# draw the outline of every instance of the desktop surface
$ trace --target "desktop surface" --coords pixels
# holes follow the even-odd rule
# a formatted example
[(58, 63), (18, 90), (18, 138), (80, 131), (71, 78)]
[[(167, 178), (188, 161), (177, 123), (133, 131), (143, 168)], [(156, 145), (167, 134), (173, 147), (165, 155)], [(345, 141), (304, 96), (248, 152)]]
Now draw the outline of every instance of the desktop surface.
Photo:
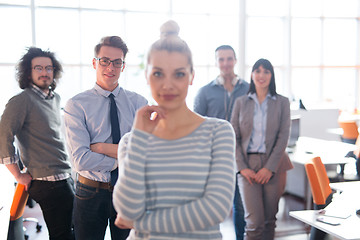
[[(341, 239), (350, 240), (360, 239), (360, 233), (359, 229), (360, 223), (360, 217), (357, 213), (357, 210), (360, 209), (360, 188), (360, 181), (355, 182), (344, 182), (335, 186), (344, 190), (341, 194), (336, 195), (328, 206), (322, 212), (320, 215), (318, 210), (291, 211), (289, 215), (299, 220)], [(332, 224), (320, 222), (316, 219), (321, 217)]]

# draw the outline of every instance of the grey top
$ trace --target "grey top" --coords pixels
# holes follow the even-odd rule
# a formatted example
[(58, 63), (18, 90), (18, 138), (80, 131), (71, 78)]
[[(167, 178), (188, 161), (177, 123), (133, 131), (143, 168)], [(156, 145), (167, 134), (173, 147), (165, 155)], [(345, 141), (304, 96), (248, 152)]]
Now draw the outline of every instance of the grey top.
[(11, 98), (7, 104), (0, 121), (0, 163), (5, 164), (17, 163), (18, 159), (16, 155), (14, 144), (15, 136), (17, 138), (20, 151), (20, 156), (23, 163), (33, 178), (39, 178), (67, 173), (71, 173), (71, 167), (66, 154), (64, 140), (61, 134), (60, 95), (54, 93), (54, 98), (46, 99), (42, 98), (29, 87), (19, 94)]

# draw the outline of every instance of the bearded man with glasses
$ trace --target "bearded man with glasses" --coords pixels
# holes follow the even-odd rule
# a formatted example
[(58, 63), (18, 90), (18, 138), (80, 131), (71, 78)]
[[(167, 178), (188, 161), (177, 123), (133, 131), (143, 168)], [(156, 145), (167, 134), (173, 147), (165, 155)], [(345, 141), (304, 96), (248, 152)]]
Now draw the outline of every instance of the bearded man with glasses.
[(100, 43), (95, 46), (95, 56), (92, 63), (96, 73), (96, 83), (94, 87), (71, 98), (65, 106), (65, 122), (68, 147), (77, 176), (74, 206), (74, 223), (76, 240), (85, 240), (89, 239), (96, 240), (104, 239), (106, 229), (109, 221), (112, 239), (126, 239), (129, 233), (129, 229), (119, 229), (114, 224), (116, 213), (112, 204), (112, 196), (113, 186), (116, 181), (117, 167), (117, 151), (119, 140), (123, 135), (131, 130), (136, 111), (148, 103), (145, 98), (136, 93), (128, 91), (119, 86), (118, 80), (125, 67), (125, 57), (129, 49), (119, 36), (109, 36), (101, 39)]
[[(18, 184), (23, 184), (31, 197), (40, 205), (49, 233), (49, 239), (55, 240), (73, 239), (72, 224), (72, 214), (74, 194), (73, 181), (71, 177), (71, 166), (66, 153), (64, 140), (61, 133), (60, 96), (54, 92), (58, 81), (61, 77), (62, 67), (52, 52), (33, 47), (31, 46), (18, 63), (16, 70), (16, 77), (20, 87), (23, 91), (19, 94), (11, 98), (7, 104), (0, 121), (0, 163), (5, 165), (14, 176)], [(14, 142), (16, 136), (20, 152), (20, 157), (16, 153)], [(27, 171), (20, 171), (18, 164), (20, 158)]]

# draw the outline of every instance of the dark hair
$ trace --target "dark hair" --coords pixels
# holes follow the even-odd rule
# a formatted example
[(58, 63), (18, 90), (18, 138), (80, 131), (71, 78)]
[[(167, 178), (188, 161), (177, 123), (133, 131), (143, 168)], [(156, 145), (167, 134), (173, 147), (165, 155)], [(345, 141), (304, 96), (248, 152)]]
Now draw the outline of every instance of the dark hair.
[[(271, 96), (273, 96), (277, 94), (276, 89), (275, 78), (274, 69), (270, 61), (262, 58), (263, 59), (256, 60), (258, 61), (254, 64), (252, 69), (252, 73), (256, 70), (261, 66), (271, 72), (271, 78), (269, 86), (269, 91)], [(251, 73), (251, 78), (250, 87), (248, 93), (256, 93), (256, 90), (254, 82), (252, 78), (252, 74)]]
[(32, 82), (33, 81), (31, 77), (32, 73), (32, 59), (39, 57), (46, 57), (51, 59), (54, 70), (53, 77), (54, 77), (53, 81), (50, 86), (51, 91), (55, 90), (57, 83), (57, 81), (61, 78), (61, 74), (63, 71), (62, 67), (59, 61), (55, 58), (55, 54), (54, 53), (49, 51), (50, 50), (43, 51), (42, 49), (34, 47), (31, 47), (27, 48), (27, 53), (22, 56), (16, 67), (16, 78), (18, 82), (21, 89), (29, 88)]
[(152, 51), (158, 51), (165, 50), (169, 52), (178, 52), (184, 54), (188, 59), (188, 60), (190, 67), (190, 71), (193, 72), (193, 65), (192, 54), (190, 49), (186, 42), (183, 40), (178, 36), (180, 29), (180, 28), (176, 22), (172, 20), (169, 20), (162, 25), (160, 29), (160, 39), (153, 43), (150, 48), (149, 53), (148, 51), (147, 63), (149, 63)]
[(235, 60), (236, 58), (236, 54), (233, 48), (229, 45), (222, 45), (218, 47), (217, 47), (215, 51), (215, 53), (220, 50), (232, 50), (234, 54)]
[(124, 55), (124, 59), (128, 51), (128, 48), (124, 41), (118, 36), (105, 36), (107, 37), (103, 37), (100, 41), (95, 47), (94, 51), (95, 55), (95, 57), (97, 57), (99, 53), (102, 46), (107, 46), (121, 49)]

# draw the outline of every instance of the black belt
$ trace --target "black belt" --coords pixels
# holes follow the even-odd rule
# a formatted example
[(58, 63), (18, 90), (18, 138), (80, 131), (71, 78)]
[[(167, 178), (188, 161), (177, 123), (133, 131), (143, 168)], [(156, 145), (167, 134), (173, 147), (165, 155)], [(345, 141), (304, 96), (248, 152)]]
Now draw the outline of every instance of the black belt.
[(247, 152), (248, 155), (257, 154), (264, 154), (266, 153), (258, 152)]

